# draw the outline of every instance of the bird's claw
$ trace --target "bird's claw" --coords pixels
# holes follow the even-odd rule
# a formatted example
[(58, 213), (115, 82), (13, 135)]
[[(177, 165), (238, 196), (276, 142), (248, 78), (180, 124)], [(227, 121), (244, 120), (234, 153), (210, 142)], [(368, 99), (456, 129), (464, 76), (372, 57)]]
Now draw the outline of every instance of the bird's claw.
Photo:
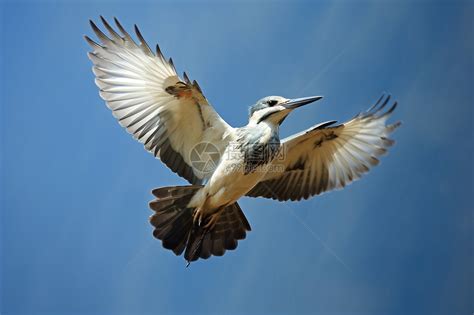
[(197, 208), (194, 213), (193, 216), (193, 223), (196, 225), (200, 226), (203, 219), (203, 211), (199, 208)]
[(212, 214), (209, 219), (208, 222), (202, 227), (205, 229), (211, 230), (213, 228), (217, 221), (220, 215), (220, 212), (215, 212), (217, 213)]
[[(212, 230), (212, 229), (216, 223), (220, 215), (220, 211), (218, 211), (210, 215), (206, 219), (202, 210), (198, 208), (199, 209), (196, 209), (193, 215), (193, 223), (198, 226), (202, 227), (204, 229), (208, 230)], [(204, 221), (206, 223), (203, 225)]]

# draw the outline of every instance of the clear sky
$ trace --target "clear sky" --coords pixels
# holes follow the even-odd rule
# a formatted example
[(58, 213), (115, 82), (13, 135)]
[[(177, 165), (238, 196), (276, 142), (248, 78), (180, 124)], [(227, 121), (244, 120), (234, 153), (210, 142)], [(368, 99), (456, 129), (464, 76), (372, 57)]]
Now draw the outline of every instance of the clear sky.
[[(368, 1), (235, 3), (224, 5), (217, 2), (100, 2), (96, 1), (32, 3), (1, 1), (1, 79), (1, 259), (1, 314), (418, 314), (471, 314), (473, 310), (473, 107), (474, 2), (451, 1)], [(119, 126), (98, 95), (82, 35), (93, 35), (87, 19), (98, 20), (100, 13), (109, 19), (116, 15), (129, 30), (137, 22), (151, 47), (158, 42), (167, 56), (172, 56), (179, 71), (186, 70), (192, 79), (197, 79), (209, 100), (232, 126), (246, 125), (248, 106), (265, 95), (301, 96), (324, 95), (324, 100), (293, 113), (283, 124), (283, 137), (328, 119), (344, 121), (370, 105), (386, 90), (400, 102), (392, 120), (403, 120), (403, 126), (393, 135), (397, 143), (374, 171), (347, 188), (298, 203), (279, 203), (271, 200), (243, 198), (240, 203), (253, 229), (235, 251), (185, 267), (184, 259), (161, 247), (148, 224), (150, 189), (161, 186), (185, 184), (184, 180), (167, 169)]]

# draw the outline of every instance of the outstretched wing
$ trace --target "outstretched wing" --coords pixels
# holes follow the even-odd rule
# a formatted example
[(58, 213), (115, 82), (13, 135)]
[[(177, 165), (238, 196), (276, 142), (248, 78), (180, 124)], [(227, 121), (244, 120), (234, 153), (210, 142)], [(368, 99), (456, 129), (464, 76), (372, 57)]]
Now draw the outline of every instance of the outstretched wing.
[(399, 126), (400, 121), (390, 125), (386, 125), (386, 121), (397, 105), (396, 101), (385, 113), (383, 110), (390, 100), (390, 96), (382, 96), (375, 105), (367, 111), (356, 116), (349, 121), (340, 125), (334, 126), (335, 121), (326, 122), (315, 126), (305, 131), (287, 138), (282, 141), (281, 159), (275, 159), (265, 177), (246, 195), (254, 197), (260, 196), (280, 200), (298, 200), (322, 193), (334, 189), (341, 188), (359, 178), (371, 168), (379, 163), (378, 157), (384, 154), (394, 141), (387, 137)]
[[(198, 160), (201, 152), (192, 152), (200, 143), (211, 143), (215, 159), (225, 149), (232, 129), (215, 111), (209, 104), (196, 81), (191, 82), (184, 72), (184, 81), (178, 77), (171, 58), (167, 62), (157, 44), (155, 53), (150, 49), (135, 25), (135, 31), (140, 43), (136, 43), (115, 18), (115, 22), (121, 34), (117, 33), (101, 16), (103, 24), (110, 34), (106, 35), (91, 21), (91, 27), (101, 42), (97, 43), (85, 35), (85, 39), (94, 50), (88, 54), (94, 65), (93, 70), (96, 77), (95, 81), (100, 90), (100, 94), (120, 124), (151, 152), (175, 172), (193, 184), (198, 184), (211, 175), (211, 169), (203, 163), (195, 165), (191, 153)], [(213, 163), (217, 161), (206, 161)]]

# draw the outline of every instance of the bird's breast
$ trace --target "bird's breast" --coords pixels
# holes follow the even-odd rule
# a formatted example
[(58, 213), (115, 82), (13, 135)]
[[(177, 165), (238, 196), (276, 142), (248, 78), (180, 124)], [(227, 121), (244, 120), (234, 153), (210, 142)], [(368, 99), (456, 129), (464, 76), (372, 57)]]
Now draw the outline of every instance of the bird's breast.
[(280, 149), (280, 141), (278, 131), (272, 128), (257, 128), (249, 131), (238, 140), (238, 147), (241, 152), (243, 159), (242, 159), (244, 170), (246, 174), (253, 172), (260, 166), (266, 165), (272, 161)]
[(221, 162), (209, 180), (204, 189), (208, 197), (207, 203), (210, 208), (215, 208), (235, 202), (253, 188), (265, 174), (265, 172), (258, 169), (258, 168), (251, 172), (246, 172), (244, 161), (237, 161), (234, 156), (234, 159), (226, 159)]
[(203, 190), (206, 196), (206, 203), (210, 208), (214, 208), (235, 202), (253, 188), (265, 175), (267, 171), (266, 167), (274, 158), (279, 151), (280, 147), (278, 132), (268, 132), (264, 129), (258, 130), (242, 130), (238, 133), (235, 141), (230, 143), (223, 154), (217, 167)]

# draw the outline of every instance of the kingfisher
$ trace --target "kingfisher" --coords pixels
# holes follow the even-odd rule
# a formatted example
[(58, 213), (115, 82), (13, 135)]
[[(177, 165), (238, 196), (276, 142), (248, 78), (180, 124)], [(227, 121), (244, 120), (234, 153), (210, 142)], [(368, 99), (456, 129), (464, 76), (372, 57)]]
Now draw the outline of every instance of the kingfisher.
[(164, 187), (151, 190), (154, 198), (148, 205), (153, 212), (149, 220), (153, 228), (153, 236), (161, 241), (164, 248), (171, 250), (178, 256), (183, 254), (188, 263), (213, 256), (221, 256), (228, 250), (237, 249), (238, 241), (245, 238), (251, 227), (238, 203), (242, 196), (271, 198), (280, 201), (298, 201), (336, 189), (340, 189), (358, 179), (372, 167), (379, 163), (379, 159), (395, 141), (388, 137), (401, 123), (388, 124), (387, 120), (398, 104), (388, 95), (383, 94), (373, 106), (344, 123), (329, 121), (317, 124), (306, 130), (283, 139), (279, 135), (280, 126), (288, 115), (297, 108), (318, 101), (323, 97), (286, 98), (279, 96), (266, 96), (250, 107), (248, 125), (238, 128), (230, 127), (211, 106), (196, 80), (191, 81), (185, 72), (180, 78), (171, 58), (166, 60), (158, 45), (154, 51), (148, 45), (135, 24), (136, 42), (115, 17), (116, 30), (101, 16), (107, 35), (90, 20), (90, 25), (98, 38), (97, 42), (84, 35), (92, 50), (88, 55), (92, 63), (99, 94), (120, 124), (151, 153), (173, 171), (188, 181), (189, 185)]

